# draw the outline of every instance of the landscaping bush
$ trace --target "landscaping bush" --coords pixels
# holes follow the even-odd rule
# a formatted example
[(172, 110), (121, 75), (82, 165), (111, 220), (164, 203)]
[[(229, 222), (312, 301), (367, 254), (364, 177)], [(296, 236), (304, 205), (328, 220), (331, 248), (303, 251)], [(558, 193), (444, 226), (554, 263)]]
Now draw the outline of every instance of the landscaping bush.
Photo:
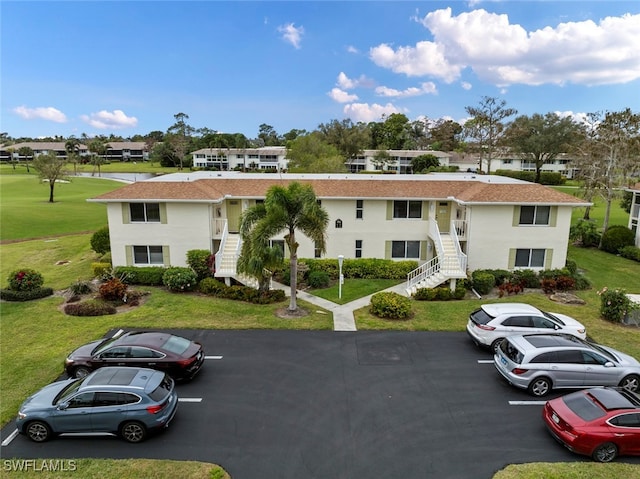
[(636, 308), (636, 306), (626, 295), (625, 290), (620, 289), (610, 290), (606, 287), (597, 293), (601, 298), (601, 303), (600, 312), (603, 318), (609, 321), (617, 323), (622, 322), (626, 314)]
[(565, 267), (568, 271), (572, 277), (578, 273), (577, 261), (567, 259), (565, 265)]
[(461, 300), (465, 298), (467, 291), (466, 287), (463, 286), (465, 285), (457, 285), (457, 286), (454, 291), (453, 294), (454, 299), (459, 300)]
[(21, 302), (33, 300), (53, 295), (53, 289), (49, 287), (40, 287), (40, 288), (28, 290), (17, 291), (9, 289), (4, 289), (0, 290), (0, 299), (7, 301), (17, 302)]
[(499, 297), (503, 297), (506, 293), (507, 296), (512, 294), (516, 295), (522, 292), (524, 288), (522, 282), (518, 282), (514, 280), (511, 281), (507, 280), (498, 286)]
[(156, 286), (163, 286), (163, 276), (167, 268), (161, 266), (139, 267), (128, 267), (120, 266), (113, 269), (113, 274), (118, 277), (123, 278), (123, 282), (130, 284)]
[(556, 290), (565, 292), (566, 291), (573, 290), (575, 287), (575, 281), (572, 277), (566, 276), (559, 276), (556, 280)]
[(212, 255), (209, 250), (204, 249), (188, 250), (187, 253), (187, 265), (196, 273), (197, 281), (200, 281), (205, 278), (209, 277), (213, 277), (214, 271), (210, 268), (215, 259), (215, 255)]
[(540, 288), (540, 282), (538, 274), (534, 270), (528, 269), (522, 269), (520, 270), (516, 270), (513, 272), (511, 282), (520, 284), (525, 288)]
[(94, 251), (98, 254), (103, 255), (110, 251), (110, 241), (109, 230), (108, 225), (94, 232), (90, 240), (90, 244), (93, 251)]
[(223, 282), (214, 278), (205, 278), (199, 282), (198, 286), (198, 290), (202, 293), (208, 295), (212, 295), (217, 296), (222, 294), (227, 287)]
[(64, 307), (64, 312), (69, 315), (76, 316), (94, 316), (111, 315), (117, 312), (116, 308), (112, 305), (96, 299), (77, 303), (67, 303)]
[(99, 294), (101, 298), (107, 301), (117, 301), (122, 302), (127, 292), (127, 285), (117, 278), (113, 278), (103, 283), (99, 288)]
[(102, 262), (95, 262), (91, 264), (92, 272), (94, 277), (100, 278), (104, 278), (105, 276), (112, 268), (110, 263)]
[(494, 276), (495, 280), (495, 286), (498, 286), (502, 284), (506, 281), (510, 281), (512, 278), (512, 272), (507, 270), (499, 269), (491, 269), (487, 270), (483, 270), (490, 273)]
[(191, 291), (196, 288), (198, 283), (196, 274), (192, 269), (185, 267), (170, 267), (165, 270), (162, 279), (163, 283), (169, 290), (178, 292)]
[(489, 272), (485, 270), (477, 270), (472, 272), (472, 288), (480, 294), (487, 294), (495, 287), (496, 283), (495, 277)]
[(12, 272), (8, 277), (9, 289), (15, 291), (29, 291), (41, 288), (44, 282), (43, 276), (35, 270), (27, 268), (23, 268)]
[(436, 298), (436, 293), (434, 288), (418, 288), (413, 295), (413, 299), (420, 301), (432, 301)]
[(570, 227), (569, 239), (574, 242), (584, 247), (593, 247), (599, 244), (601, 235), (595, 222), (591, 220), (579, 219), (576, 223)]
[(408, 319), (412, 316), (411, 299), (394, 292), (381, 292), (374, 294), (371, 298), (370, 313), (381, 318), (390, 319)]
[[(345, 278), (380, 279), (406, 279), (407, 274), (418, 266), (417, 261), (396, 261), (384, 259), (370, 258), (359, 258), (357, 259), (345, 259), (343, 262), (343, 274)], [(301, 261), (306, 264), (310, 271), (324, 271), (328, 273), (330, 278), (337, 279), (339, 275), (339, 265), (337, 259), (305, 259)]]
[(601, 249), (612, 254), (618, 254), (622, 248), (629, 246), (633, 246), (635, 241), (635, 236), (632, 230), (622, 225), (615, 225), (608, 228), (602, 235)]
[(329, 286), (330, 278), (328, 273), (324, 271), (310, 271), (307, 278), (307, 284), (312, 288), (325, 288)]
[(553, 278), (545, 278), (540, 281), (541, 288), (545, 294), (552, 294), (556, 289), (556, 280)]
[(79, 280), (70, 285), (69, 290), (75, 295), (82, 295), (91, 293), (93, 291), (93, 287), (91, 282)]
[(285, 292), (281, 290), (275, 290), (261, 291), (251, 287), (239, 285), (229, 286), (218, 280), (213, 278), (205, 278), (199, 284), (199, 290), (204, 294), (226, 299), (239, 300), (249, 302), (256, 304), (269, 304), (284, 301), (286, 297)]
[(633, 246), (624, 246), (620, 251), (620, 255), (625, 258), (640, 262), (640, 248)]

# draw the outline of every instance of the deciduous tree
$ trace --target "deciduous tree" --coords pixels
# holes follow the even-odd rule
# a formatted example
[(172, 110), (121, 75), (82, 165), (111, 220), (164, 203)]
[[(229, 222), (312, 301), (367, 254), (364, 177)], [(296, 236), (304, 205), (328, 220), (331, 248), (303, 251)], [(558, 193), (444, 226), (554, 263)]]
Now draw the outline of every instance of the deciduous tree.
[(49, 195), (49, 202), (54, 203), (54, 189), (57, 181), (63, 180), (67, 175), (67, 171), (65, 170), (66, 160), (64, 157), (60, 157), (54, 152), (49, 152), (49, 153), (36, 156), (33, 162), (33, 166), (38, 172), (40, 178), (44, 180), (48, 181), (50, 194)]

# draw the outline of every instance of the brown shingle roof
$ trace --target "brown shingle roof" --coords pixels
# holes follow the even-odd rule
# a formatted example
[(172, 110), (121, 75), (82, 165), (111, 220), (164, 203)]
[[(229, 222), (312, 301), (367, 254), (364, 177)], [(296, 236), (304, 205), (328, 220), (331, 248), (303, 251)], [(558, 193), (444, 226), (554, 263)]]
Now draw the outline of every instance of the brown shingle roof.
[(588, 203), (575, 197), (538, 184), (520, 182), (510, 183), (490, 183), (482, 181), (431, 180), (409, 179), (362, 179), (334, 177), (327, 179), (291, 179), (274, 175), (269, 175), (259, 179), (239, 176), (232, 178), (217, 178), (197, 179), (189, 181), (163, 181), (159, 179), (134, 183), (96, 197), (93, 201), (158, 200), (197, 201), (219, 201), (226, 197), (247, 198), (260, 198), (265, 196), (269, 188), (274, 185), (286, 186), (293, 181), (312, 186), (317, 197), (321, 199), (338, 198), (355, 198), (360, 199), (375, 198), (438, 199), (454, 198), (464, 203), (533, 203), (587, 205)]

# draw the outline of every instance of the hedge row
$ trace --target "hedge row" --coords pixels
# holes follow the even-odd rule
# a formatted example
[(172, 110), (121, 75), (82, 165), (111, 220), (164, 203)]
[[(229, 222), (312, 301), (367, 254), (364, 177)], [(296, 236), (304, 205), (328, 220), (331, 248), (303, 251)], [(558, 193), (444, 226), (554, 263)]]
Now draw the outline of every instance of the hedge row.
[[(535, 172), (531, 171), (516, 171), (499, 169), (495, 171), (496, 175), (509, 177), (531, 182), (535, 182)], [(540, 184), (547, 185), (561, 185), (567, 181), (560, 173), (552, 172), (543, 172), (540, 173)]]
[(64, 312), (69, 315), (76, 316), (98, 316), (115, 314), (117, 310), (114, 306), (106, 302), (99, 300), (94, 299), (76, 303), (67, 303), (64, 307)]
[(167, 268), (160, 266), (141, 267), (123, 266), (119, 266), (114, 269), (114, 275), (123, 278), (123, 281), (128, 284), (146, 285), (153, 286), (163, 286), (163, 276)]
[(53, 295), (53, 289), (49, 287), (41, 287), (36, 289), (19, 291), (8, 289), (0, 289), (0, 299), (7, 301), (17, 302), (21, 302), (38, 299), (46, 297)]
[(220, 298), (249, 302), (255, 304), (270, 304), (284, 301), (286, 297), (283, 290), (275, 290), (263, 291), (247, 286), (236, 285), (228, 286), (219, 280), (212, 278), (205, 278), (200, 282), (198, 287), (200, 292), (204, 294)]
[[(342, 272), (345, 278), (378, 279), (395, 279), (402, 280), (406, 279), (407, 274), (418, 267), (418, 262), (409, 260), (401, 261), (396, 261), (384, 259), (366, 258), (360, 258), (358, 259), (345, 259), (343, 262)], [(301, 259), (300, 262), (308, 266), (309, 272), (316, 271), (323, 271), (329, 274), (332, 279), (337, 279), (339, 275), (339, 265), (337, 259)]]

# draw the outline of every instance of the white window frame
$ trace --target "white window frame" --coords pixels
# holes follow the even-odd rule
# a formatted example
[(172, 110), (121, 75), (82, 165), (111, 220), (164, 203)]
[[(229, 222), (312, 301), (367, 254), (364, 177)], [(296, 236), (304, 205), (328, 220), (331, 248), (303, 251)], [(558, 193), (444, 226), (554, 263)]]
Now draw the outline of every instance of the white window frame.
[[(162, 245), (134, 245), (132, 248), (132, 261), (135, 266), (144, 265), (164, 265), (164, 253)], [(139, 254), (146, 254), (146, 262), (138, 262), (137, 259)], [(140, 251), (143, 248), (147, 249), (144, 253)], [(155, 251), (151, 251), (152, 247)], [(155, 249), (159, 248), (159, 251), (155, 250)]]
[[(526, 206), (520, 206), (520, 213), (518, 223), (519, 226), (549, 226), (551, 222), (551, 206), (531, 205)], [(526, 208), (528, 212), (530, 208), (533, 208), (533, 215), (531, 223), (527, 222), (523, 222), (523, 212)], [(544, 216), (541, 212), (546, 211), (546, 222), (538, 222), (544, 220)]]
[[(129, 205), (130, 221), (133, 223), (161, 223), (160, 203), (130, 203)], [(142, 205), (143, 209), (144, 216), (144, 220), (134, 219), (134, 214), (133, 209), (134, 205)], [(157, 210), (158, 214), (157, 219), (149, 219), (149, 211), (148, 209), (149, 205), (153, 205), (157, 206)]]
[[(423, 205), (421, 200), (393, 200), (392, 210), (393, 219), (422, 219), (422, 209)], [(406, 216), (402, 216), (396, 215), (396, 205), (401, 203), (406, 203)], [(419, 216), (411, 216), (411, 203), (418, 204), (420, 213)]]
[[(515, 268), (544, 268), (546, 259), (546, 249), (542, 248), (517, 248), (516, 251), (515, 262), (514, 264)], [(522, 259), (522, 255), (526, 253), (527, 255), (527, 264), (518, 264), (518, 260)], [(540, 251), (542, 255), (540, 264), (532, 264), (533, 259), (539, 260)]]
[[(420, 259), (420, 249), (421, 245), (419, 240), (393, 240), (391, 246), (391, 259)], [(399, 246), (399, 243), (404, 243), (404, 248), (403, 246), (404, 251), (403, 256), (394, 255), (394, 246)], [(408, 256), (409, 244), (410, 242), (414, 248), (416, 246), (412, 243), (416, 243), (418, 248), (416, 256)]]

